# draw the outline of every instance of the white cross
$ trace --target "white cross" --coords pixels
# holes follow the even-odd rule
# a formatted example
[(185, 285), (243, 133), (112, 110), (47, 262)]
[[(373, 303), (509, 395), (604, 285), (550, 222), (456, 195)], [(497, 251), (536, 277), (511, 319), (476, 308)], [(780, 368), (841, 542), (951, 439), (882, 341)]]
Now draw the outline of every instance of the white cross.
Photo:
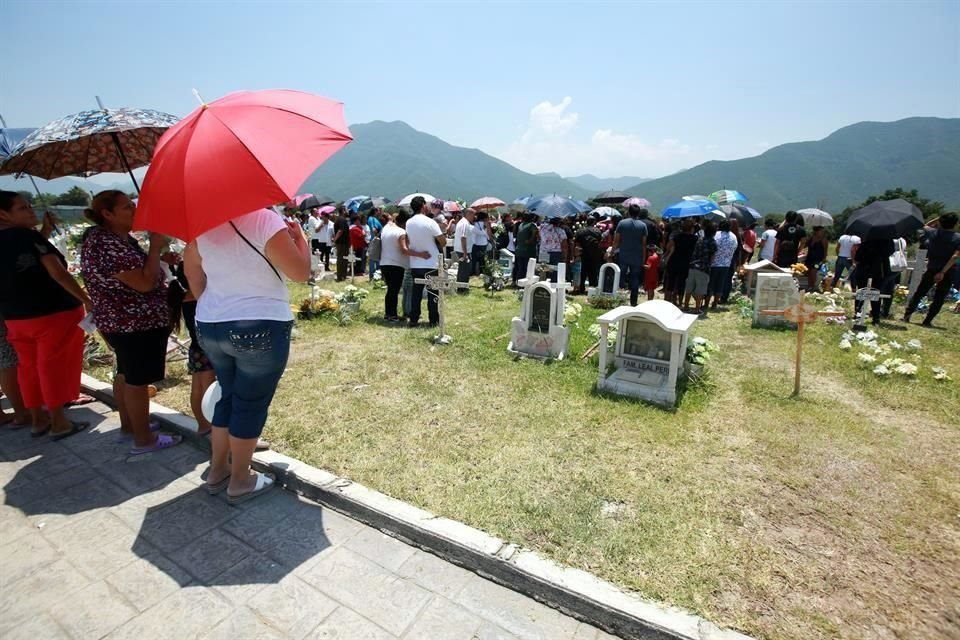
[(926, 261), (927, 251), (923, 249), (919, 249), (916, 254), (915, 258), (907, 263), (907, 268), (910, 273), (908, 283), (908, 299), (912, 297), (918, 288), (922, 279), (922, 277), (926, 269)]
[[(445, 295), (459, 289), (470, 288), (469, 283), (457, 282), (455, 278), (447, 271), (443, 254), (438, 255), (439, 265), (437, 273), (432, 273), (423, 278), (415, 278), (413, 283), (426, 285), (429, 295), (437, 295), (439, 323), (438, 321), (438, 335), (433, 339), (437, 344), (450, 344), (453, 338), (445, 333)], [(429, 290), (434, 290), (435, 294)]]
[(855, 300), (862, 302), (860, 313), (854, 316), (853, 331), (862, 331), (866, 330), (866, 325), (865, 321), (867, 314), (867, 302), (878, 302), (882, 299), (889, 299), (891, 296), (887, 294), (882, 294), (879, 290), (872, 287), (872, 279), (868, 279), (866, 286), (858, 289), (854, 296)]
[(557, 265), (557, 282), (551, 286), (557, 293), (556, 317), (555, 324), (559, 326), (563, 326), (563, 322), (565, 307), (565, 289), (572, 287), (571, 283), (566, 282), (565, 278), (566, 274), (566, 263), (561, 263)]
[(540, 281), (540, 277), (536, 275), (537, 262), (535, 258), (530, 258), (528, 261), (526, 273), (526, 277), (518, 281), (518, 285), (525, 288), (526, 287), (534, 284)]
[(354, 282), (354, 272), (355, 270), (354, 263), (360, 261), (360, 258), (356, 256), (352, 247), (351, 246), (348, 255), (345, 259), (349, 263), (351, 282), (352, 285)]

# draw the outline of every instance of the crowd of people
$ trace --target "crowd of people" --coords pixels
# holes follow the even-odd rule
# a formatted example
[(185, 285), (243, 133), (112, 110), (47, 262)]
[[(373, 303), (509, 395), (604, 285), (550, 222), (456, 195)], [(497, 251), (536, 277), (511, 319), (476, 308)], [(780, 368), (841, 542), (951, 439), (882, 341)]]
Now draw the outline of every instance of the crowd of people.
[[(646, 210), (631, 204), (622, 219), (589, 215), (541, 220), (532, 212), (447, 211), (443, 201), (413, 197), (409, 209), (350, 212), (342, 206), (301, 213), (293, 208), (256, 210), (201, 234), (178, 254), (169, 250), (170, 239), (150, 233), (145, 249), (131, 234), (136, 205), (124, 192), (109, 190), (97, 194), (85, 214), (90, 222), (79, 247), (82, 287), (68, 270), (66, 258), (49, 240), (55, 222), (47, 214), (42, 221), (22, 194), (0, 190), (0, 386), (13, 410), (0, 418), (10, 428), (28, 428), (32, 438), (66, 439), (90, 426), (68, 415), (68, 407), (79, 399), (86, 329), (94, 327), (115, 356), (114, 395), (124, 436), (134, 456), (175, 447), (182, 438), (162, 432), (149, 415), (149, 385), (164, 379), (169, 337), (184, 324), (190, 337), (188, 371), (192, 375), (191, 404), (200, 434), (210, 437), (212, 453), (206, 488), (213, 495), (223, 492), (235, 504), (269, 491), (274, 479), (250, 469), (253, 452), (270, 446), (260, 438), (271, 402), (288, 358), (293, 318), (285, 279), (304, 282), (312, 276), (311, 253), (327, 270), (335, 253), (337, 280), (360, 274), (385, 281), (385, 320), (420, 327), (426, 277), (438, 270), (441, 255), (455, 262), (458, 282), (467, 283), (504, 251), (513, 256), (512, 282), (515, 287), (530, 258), (555, 266), (565, 263), (579, 295), (597, 287), (602, 264), (618, 263), (631, 306), (638, 304), (641, 288), (649, 301), (661, 290), (665, 300), (702, 314), (729, 301), (737, 269), (757, 258), (787, 268), (801, 261), (808, 269), (808, 288), (813, 289), (830, 248), (824, 227), (805, 228), (799, 214), (789, 211), (781, 224), (768, 218), (758, 236), (755, 221), (741, 228), (738, 219), (654, 221)], [(832, 288), (849, 269), (852, 288), (874, 285), (891, 291), (906, 265), (906, 239), (866, 241), (844, 234), (837, 241)], [(920, 240), (929, 253), (921, 284), (909, 301), (904, 318), (907, 322), (929, 290), (934, 291), (923, 325), (930, 325), (960, 273), (960, 239), (956, 213), (941, 216)], [(221, 394), (210, 415), (204, 415), (202, 398), (216, 380)], [(426, 295), (429, 326), (439, 323), (437, 295)], [(870, 311), (875, 323), (889, 308), (873, 301)]]

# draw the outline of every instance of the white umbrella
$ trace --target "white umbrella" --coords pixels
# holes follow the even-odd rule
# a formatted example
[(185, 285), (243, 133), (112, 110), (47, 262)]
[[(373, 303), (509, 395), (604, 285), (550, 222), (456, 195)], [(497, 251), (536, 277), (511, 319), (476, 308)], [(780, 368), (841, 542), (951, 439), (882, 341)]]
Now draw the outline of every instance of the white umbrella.
[(802, 216), (805, 226), (810, 227), (823, 227), (832, 226), (834, 221), (830, 213), (814, 208), (798, 209), (797, 213)]
[(422, 196), (425, 200), (428, 205), (432, 203), (436, 198), (430, 194), (418, 192), (410, 194), (401, 199), (397, 204), (397, 206), (409, 207), (412, 199), (418, 196)]

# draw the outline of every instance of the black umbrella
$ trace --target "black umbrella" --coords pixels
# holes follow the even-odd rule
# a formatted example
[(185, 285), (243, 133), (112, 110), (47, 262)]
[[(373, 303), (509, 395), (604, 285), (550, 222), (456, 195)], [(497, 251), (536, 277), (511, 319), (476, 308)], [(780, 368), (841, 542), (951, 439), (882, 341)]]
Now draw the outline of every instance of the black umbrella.
[(758, 222), (761, 218), (760, 214), (753, 209), (743, 205), (734, 204), (732, 205), (720, 205), (720, 209), (727, 214), (727, 219), (732, 220), (736, 219), (741, 228), (745, 229), (752, 224)]
[(846, 234), (859, 236), (862, 241), (872, 240), (893, 239), (901, 237), (911, 237), (914, 232), (922, 228), (924, 224), (922, 212), (914, 205), (902, 199), (876, 201), (852, 213), (849, 218), (845, 230)]
[(393, 203), (390, 199), (382, 196), (376, 196), (360, 203), (359, 207), (359, 211), (367, 211), (376, 208), (381, 209)]
[(619, 191), (605, 191), (591, 198), (595, 202), (605, 204), (621, 204), (631, 196), (629, 194)]
[(299, 208), (301, 212), (314, 208), (318, 208), (326, 205), (333, 204), (337, 201), (335, 199), (324, 196), (312, 196), (314, 195), (308, 197), (300, 203)]

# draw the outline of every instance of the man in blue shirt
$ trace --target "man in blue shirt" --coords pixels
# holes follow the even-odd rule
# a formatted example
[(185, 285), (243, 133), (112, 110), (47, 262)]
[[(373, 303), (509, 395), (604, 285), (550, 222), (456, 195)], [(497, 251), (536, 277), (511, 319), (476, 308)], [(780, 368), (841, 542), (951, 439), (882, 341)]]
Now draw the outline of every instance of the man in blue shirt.
[(630, 306), (636, 306), (638, 301), (638, 294), (645, 270), (647, 237), (647, 227), (640, 218), (641, 207), (634, 204), (629, 207), (627, 213), (628, 217), (620, 222), (616, 227), (613, 245), (607, 253), (619, 252), (619, 263), (622, 274), (627, 280), (630, 292)]

